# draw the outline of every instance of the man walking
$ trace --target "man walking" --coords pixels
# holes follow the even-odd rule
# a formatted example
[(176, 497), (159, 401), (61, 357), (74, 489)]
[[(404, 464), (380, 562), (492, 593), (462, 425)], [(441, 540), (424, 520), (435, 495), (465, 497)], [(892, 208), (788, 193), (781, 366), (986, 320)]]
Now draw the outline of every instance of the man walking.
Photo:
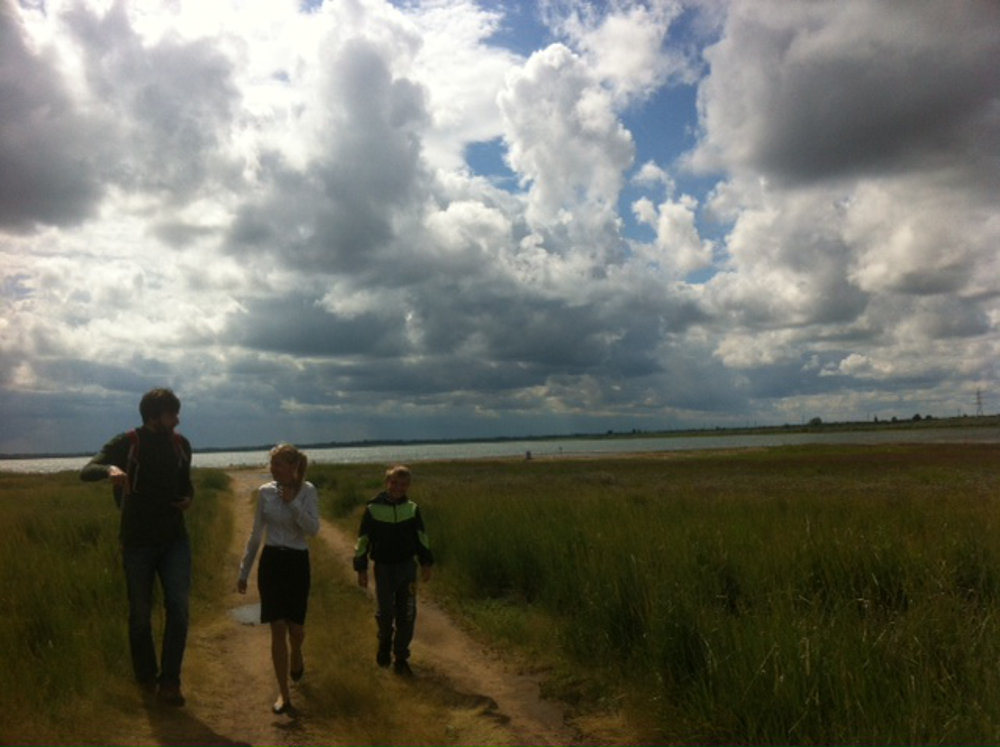
[[(188, 603), (191, 581), (191, 553), (184, 515), (194, 498), (190, 473), (192, 452), (189, 441), (174, 430), (179, 423), (180, 401), (171, 390), (159, 388), (147, 392), (140, 401), (141, 427), (119, 434), (105, 444), (81, 471), (81, 480), (95, 481), (107, 478), (112, 482), (116, 502), (121, 510), (120, 538), (129, 606), (129, 642), (135, 678), (143, 689), (167, 705), (184, 706), (185, 700), (181, 691), (181, 668), (188, 632)], [(160, 662), (158, 666), (151, 623), (154, 585), (157, 576), (162, 587), (166, 620)]]

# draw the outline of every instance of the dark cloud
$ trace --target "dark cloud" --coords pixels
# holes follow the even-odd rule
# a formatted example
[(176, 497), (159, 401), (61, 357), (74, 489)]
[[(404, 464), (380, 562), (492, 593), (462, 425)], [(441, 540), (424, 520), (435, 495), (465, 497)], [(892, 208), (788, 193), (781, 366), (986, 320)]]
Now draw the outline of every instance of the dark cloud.
[(990, 334), (992, 328), (989, 316), (980, 303), (976, 300), (942, 296), (936, 296), (922, 301), (912, 319), (917, 328), (932, 339), (943, 340), (956, 340)]
[(0, 2), (0, 226), (17, 231), (29, 230), (36, 223), (66, 226), (78, 224), (93, 212), (103, 192), (96, 163), (100, 148), (93, 147), (101, 135), (98, 122), (82, 114), (57, 71), (55, 55), (48, 51), (29, 48), (17, 14), (9, 0)]
[(421, 164), (419, 131), (428, 120), (422, 88), (408, 80), (393, 77), (383, 55), (370, 43), (360, 38), (348, 42), (340, 53), (328, 60), (322, 73), (326, 82), (319, 94), (324, 100), (312, 159), (306, 168), (294, 167), (278, 154), (263, 154), (261, 182), (266, 186), (265, 196), (242, 205), (233, 223), (228, 242), (229, 251), (237, 255), (245, 251), (283, 256), (309, 269), (358, 272), (370, 264), (399, 230), (399, 223), (419, 200), (417, 188), (426, 181)]
[(284, 353), (308, 357), (371, 355), (379, 358), (405, 355), (410, 349), (405, 337), (405, 321), (392, 313), (381, 314), (370, 313), (351, 318), (339, 317), (324, 310), (317, 299), (293, 293), (286, 298), (273, 297), (244, 303), (246, 312), (235, 317), (226, 338), (251, 349)]
[(209, 227), (201, 226), (175, 220), (167, 220), (151, 225), (150, 233), (165, 244), (175, 247), (182, 247), (198, 240), (215, 234), (217, 229)]
[(78, 6), (63, 17), (84, 63), (84, 80), (89, 90), (71, 91), (72, 82), (62, 76), (69, 63), (52, 49), (29, 47), (17, 11), (5, 0), (0, 9), (0, 185), (0, 225), (23, 231), (38, 223), (69, 227), (91, 217), (110, 183), (131, 191), (154, 192), (172, 202), (184, 202), (208, 181), (231, 184), (238, 173), (220, 152), (221, 136), (226, 133), (238, 97), (228, 61), (208, 42), (182, 42), (168, 38), (153, 46), (143, 46), (129, 24), (123, 4), (117, 3), (103, 16), (95, 15)]
[(346, 176), (333, 177), (336, 166), (312, 167), (304, 174), (281, 165), (275, 174), (269, 194), (259, 199), (243, 203), (234, 218), (227, 235), (227, 251), (234, 256), (263, 255), (293, 263), (305, 270), (355, 272), (363, 270), (376, 260), (378, 254), (393, 237), (393, 210), (391, 205), (380, 206), (374, 194), (365, 192), (360, 184), (354, 184), (354, 191), (348, 188)]
[(210, 41), (182, 41), (169, 35), (156, 44), (145, 44), (132, 27), (124, 3), (116, 3), (102, 16), (78, 6), (66, 14), (65, 21), (83, 53), (87, 83), (114, 123), (104, 137), (115, 140), (112, 158), (102, 165), (108, 177), (126, 189), (157, 193), (171, 202), (184, 202), (208, 181), (225, 184), (234, 180), (238, 172), (219, 151), (239, 100), (230, 62)]
[(733, 13), (723, 41), (706, 53), (713, 70), (701, 93), (709, 123), (718, 137), (740, 132), (739, 149), (729, 151), (734, 161), (777, 178), (796, 181), (947, 166), (960, 159), (964, 168), (978, 170), (981, 156), (1000, 145), (996, 108), (1000, 103), (1000, 74), (994, 60), (1000, 59), (1000, 10), (995, 4), (974, 2), (864, 3), (831, 4), (765, 3)]

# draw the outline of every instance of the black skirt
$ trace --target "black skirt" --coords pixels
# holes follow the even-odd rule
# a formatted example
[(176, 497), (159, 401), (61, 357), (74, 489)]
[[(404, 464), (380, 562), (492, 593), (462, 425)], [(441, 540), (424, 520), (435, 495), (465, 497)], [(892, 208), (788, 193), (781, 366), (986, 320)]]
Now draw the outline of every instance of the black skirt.
[(304, 626), (310, 583), (310, 567), (308, 551), (276, 546), (264, 545), (258, 566), (257, 580), (261, 603), (261, 623), (267, 623), (283, 620)]

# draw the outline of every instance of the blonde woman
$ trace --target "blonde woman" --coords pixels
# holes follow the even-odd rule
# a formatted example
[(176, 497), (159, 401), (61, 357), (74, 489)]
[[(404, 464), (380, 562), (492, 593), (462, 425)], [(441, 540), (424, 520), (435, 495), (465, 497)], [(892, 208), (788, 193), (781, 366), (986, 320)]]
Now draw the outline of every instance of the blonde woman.
[(304, 673), (302, 646), (305, 634), (304, 627), (310, 583), (310, 568), (307, 537), (317, 534), (319, 527), (318, 502), (316, 488), (305, 479), (308, 462), (307, 456), (290, 444), (279, 444), (270, 451), (270, 469), (273, 480), (260, 486), (253, 527), (241, 562), (237, 587), (239, 593), (246, 593), (247, 581), (263, 537), (267, 535), (258, 565), (257, 579), (261, 602), (261, 623), (270, 623), (272, 660), (280, 694), (271, 709), (277, 714), (294, 714), (289, 688), (289, 674), (294, 682), (300, 680)]

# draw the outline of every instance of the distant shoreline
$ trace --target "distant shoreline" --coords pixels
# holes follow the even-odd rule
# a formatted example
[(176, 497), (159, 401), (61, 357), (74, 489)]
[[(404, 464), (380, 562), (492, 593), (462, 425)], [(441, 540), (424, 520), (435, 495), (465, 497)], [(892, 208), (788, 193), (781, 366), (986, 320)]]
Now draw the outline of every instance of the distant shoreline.
[[(609, 431), (598, 433), (586, 433), (427, 439), (383, 439), (319, 442), (298, 445), (304, 449), (350, 448), (356, 447), (483, 443), (525, 442), (581, 439), (684, 438), (720, 436), (761, 435), (780, 433), (857, 432), (951, 428), (1000, 427), (1000, 414), (976, 416), (959, 416), (944, 418), (915, 416), (909, 420), (822, 422), (793, 425), (701, 428), (697, 429)], [(0, 453), (0, 460), (14, 460), (89, 457), (93, 452)], [(194, 452), (204, 454), (229, 452), (238, 453), (270, 450), (273, 443), (261, 445), (198, 448)]]

